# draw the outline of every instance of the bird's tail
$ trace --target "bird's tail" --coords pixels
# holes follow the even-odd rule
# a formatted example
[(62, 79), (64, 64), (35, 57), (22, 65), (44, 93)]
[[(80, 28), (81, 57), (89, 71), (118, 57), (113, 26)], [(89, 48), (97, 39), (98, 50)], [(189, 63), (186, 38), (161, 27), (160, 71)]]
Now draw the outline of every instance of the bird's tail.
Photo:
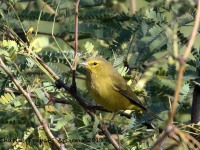
[(150, 115), (156, 119), (158, 119), (162, 121), (164, 121), (164, 120), (151, 111), (149, 110), (146, 111), (150, 114)]

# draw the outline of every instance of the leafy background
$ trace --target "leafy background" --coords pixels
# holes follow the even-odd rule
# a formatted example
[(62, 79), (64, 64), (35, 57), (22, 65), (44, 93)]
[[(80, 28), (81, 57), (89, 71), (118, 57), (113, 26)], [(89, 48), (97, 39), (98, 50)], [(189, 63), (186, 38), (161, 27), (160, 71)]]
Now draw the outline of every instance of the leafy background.
[[(74, 32), (75, 28), (74, 19), (74, 5), (75, 1), (69, 0), (58, 1), (42, 0), (33, 1), (19, 0), (0, 1), (1, 24), (0, 25), (1, 32), (0, 55), (11, 72), (24, 89), (30, 92), (35, 103), (44, 118), (48, 121), (48, 125), (54, 135), (60, 139), (68, 149), (113, 149), (112, 145), (103, 135), (97, 127), (98, 123), (110, 124), (108, 129), (114, 139), (118, 140), (123, 149), (148, 149), (155, 142), (166, 125), (171, 104), (176, 84), (177, 76), (177, 72), (179, 65), (175, 58), (184, 52), (193, 27), (194, 19), (196, 14), (195, 1), (191, 0), (179, 1), (170, 0), (166, 1), (162, 0), (157, 1), (151, 0), (144, 0), (136, 1), (136, 13), (131, 8), (130, 0), (117, 0), (113, 1), (99, 0), (80, 0), (79, 11), (79, 46), (78, 50), (79, 56), (79, 62), (81, 62), (86, 58), (92, 56), (100, 55), (112, 62), (114, 66), (124, 77), (132, 88), (148, 108), (165, 120), (163, 121), (155, 120), (145, 114), (139, 117), (133, 113), (131, 119), (118, 115), (111, 122), (112, 114), (105, 111), (96, 110), (96, 120), (94, 121), (76, 101), (74, 97), (62, 89), (58, 89), (50, 76), (38, 63), (33, 60), (31, 56), (36, 54), (70, 86), (72, 75), (71, 69), (74, 59)], [(2, 69), (0, 67), (0, 138), (4, 141), (0, 146), (1, 149), (55, 149), (51, 143), (37, 140), (41, 139), (48, 139), (41, 125), (30, 106), (24, 97)], [(196, 71), (199, 67), (199, 37), (197, 36), (192, 52), (186, 63), (185, 70), (175, 121), (176, 125), (185, 132), (190, 132), (186, 125), (190, 124), (191, 107), (193, 91), (195, 85), (199, 85), (199, 77)], [(86, 99), (89, 104), (95, 104), (88, 94), (84, 84), (85, 76), (85, 71), (79, 64), (76, 70), (78, 94)], [(166, 149), (175, 143), (177, 147), (181, 148), (186, 146), (169, 138), (163, 147)], [(146, 127), (143, 123), (152, 121), (156, 128), (153, 130)], [(178, 51), (174, 51), (174, 44), (178, 47)], [(15, 142), (9, 141), (5, 139), (15, 139)], [(29, 46), (29, 52), (24, 50)], [(23, 47), (19, 41), (24, 43)], [(23, 138), (26, 142), (20, 141)]]

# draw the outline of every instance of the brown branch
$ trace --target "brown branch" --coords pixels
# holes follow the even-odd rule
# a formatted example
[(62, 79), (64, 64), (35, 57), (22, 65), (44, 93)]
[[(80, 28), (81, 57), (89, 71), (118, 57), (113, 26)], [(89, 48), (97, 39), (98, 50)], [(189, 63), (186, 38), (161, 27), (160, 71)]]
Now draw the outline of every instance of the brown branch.
[(74, 55), (74, 59), (76, 57), (78, 50), (78, 9), (80, 0), (77, 0), (75, 6), (75, 42)]
[[(48, 93), (44, 94), (46, 95), (50, 102), (51, 101), (54, 103), (69, 104), (71, 104), (71, 102), (65, 98), (57, 98)], [(9, 88), (5, 88), (4, 91), (8, 93), (13, 93), (17, 95), (21, 95), (22, 93), (18, 90)], [(32, 93), (29, 94), (31, 98), (37, 98), (37, 95), (36, 95)], [(90, 107), (92, 107), (91, 105)]]
[(106, 126), (102, 125), (101, 121), (98, 126), (106, 137), (107, 137), (114, 147), (115, 149), (120, 150), (121, 150), (121, 148), (117, 142), (116, 141), (115, 139), (114, 141), (114, 137), (113, 139), (110, 133), (105, 127)]
[[(65, 98), (57, 98), (53, 96), (51, 95), (53, 94), (47, 93), (45, 94), (48, 99), (54, 103), (68, 104), (71, 105), (71, 102)], [(109, 112), (109, 111), (105, 109), (101, 106), (97, 105), (94, 105), (90, 104), (92, 105), (87, 104), (87, 109), (92, 110), (98, 110), (102, 111)], [(5, 90), (4, 91), (8, 93), (13, 93), (17, 95), (21, 95), (22, 94), (19, 90), (11, 88), (5, 88)], [(130, 114), (128, 114), (123, 111), (118, 113), (122, 116), (124, 116), (130, 119), (132, 115)], [(37, 98), (37, 95), (36, 95), (32, 93), (30, 93), (30, 97), (33, 98)]]
[(43, 126), (45, 131), (50, 139), (52, 140), (54, 144), (57, 148), (62, 149), (61, 145), (60, 144), (53, 135), (48, 127), (47, 121), (44, 119), (31, 98), (29, 93), (25, 91), (22, 87), (10, 72), (7, 67), (4, 63), (2, 59), (1, 58), (0, 56), (0, 65), (6, 73), (11, 79), (21, 92), (27, 100), (33, 109), (38, 119)]
[(198, 0), (198, 4), (197, 13), (195, 19), (194, 26), (191, 37), (190, 37), (188, 45), (186, 50), (183, 56), (183, 59), (186, 60), (190, 53), (192, 49), (192, 47), (194, 43), (196, 36), (198, 32), (199, 25), (200, 19), (200, 3)]
[[(112, 137), (109, 131), (108, 131), (106, 126), (105, 126), (100, 122), (98, 125), (98, 127), (102, 132), (105, 136), (105, 137), (109, 139), (109, 140), (116, 150), (121, 150), (121, 148), (118, 144), (114, 138), (112, 138)], [(95, 114), (87, 109), (88, 110), (86, 110), (89, 115), (90, 115), (93, 120), (95, 120)]]
[(199, 149), (200, 147), (200, 143), (192, 136), (190, 134), (184, 133), (184, 136), (188, 139), (190, 140), (188, 141), (192, 141)]
[(196, 35), (198, 30), (200, 18), (200, 2), (198, 2), (198, 7), (196, 16), (194, 24), (194, 26), (191, 37), (190, 38), (187, 48), (182, 58), (181, 56), (179, 59), (180, 66), (178, 74), (177, 84), (176, 89), (174, 96), (174, 100), (172, 104), (172, 108), (170, 112), (170, 116), (168, 124), (172, 124), (173, 122), (174, 115), (176, 110), (176, 108), (178, 101), (180, 91), (181, 87), (182, 79), (183, 78), (184, 66), (186, 60), (190, 53), (195, 40)]
[(168, 126), (161, 136), (154, 144), (150, 149), (151, 150), (155, 150), (157, 146), (159, 146), (163, 141), (164, 140), (172, 133), (174, 133), (174, 128), (176, 127), (172, 126)]
[(46, 65), (42, 59), (37, 55), (34, 55), (34, 58), (41, 64), (39, 65), (43, 65), (41, 66), (48, 71), (52, 76), (55, 80), (59, 80), (60, 79), (58, 75)]
[[(190, 53), (195, 40), (196, 35), (198, 30), (200, 18), (200, 1), (198, 1), (198, 7), (193, 29), (192, 34), (190, 38), (189, 42), (187, 46), (187, 48), (183, 56), (178, 58), (179, 63), (180, 65), (178, 73), (178, 77), (177, 81), (176, 88), (174, 95), (174, 100), (172, 104), (172, 107), (170, 113), (168, 124), (165, 132), (163, 136), (156, 141), (158, 142), (154, 143), (154, 144), (151, 149), (152, 150), (158, 146), (165, 138), (166, 137), (173, 133), (172, 132), (171, 130), (167, 130), (167, 129), (171, 129), (169, 128), (173, 127), (173, 121), (177, 105), (179, 97), (182, 81), (184, 71), (185, 67), (185, 62), (188, 57)], [(185, 134), (185, 137), (189, 138), (194, 140), (194, 138), (192, 138)], [(199, 145), (198, 141), (196, 141), (195, 139), (195, 143), (198, 147)], [(178, 129), (176, 129), (175, 131), (177, 134)], [(174, 130), (173, 131), (174, 133)]]
[[(57, 98), (48, 93), (45, 94), (48, 99), (54, 103), (68, 104), (71, 105), (71, 102), (65, 98)], [(87, 109), (92, 110), (98, 110), (102, 111), (109, 112), (109, 111), (105, 109), (101, 106), (97, 105), (88, 105), (87, 103)], [(5, 88), (5, 90), (4, 91), (8, 93), (13, 93), (17, 95), (21, 95), (22, 93), (18, 90), (9, 88)], [(124, 116), (130, 119), (133, 116), (130, 114), (128, 114), (123, 111), (118, 113), (122, 116)], [(34, 93), (30, 93), (30, 97), (33, 98), (37, 98), (37, 95), (33, 94)]]
[(176, 129), (175, 127), (174, 132), (181, 137), (182, 141), (186, 142), (184, 143), (189, 143), (186, 145), (190, 146), (189, 150), (190, 149), (195, 149), (197, 148), (194, 148), (193, 144), (191, 147), (191, 141), (192, 142), (199, 148), (200, 148), (200, 143), (193, 137), (191, 135), (181, 131), (177, 128)]
[[(21, 95), (22, 93), (22, 92), (16, 89), (10, 88), (5, 88), (4, 91), (8, 93), (13, 93), (17, 95)], [(31, 98), (35, 98), (38, 97), (34, 94), (31, 93), (29, 94)]]
[[(65, 98), (57, 98), (48, 93), (45, 94), (48, 99), (54, 103), (68, 104), (71, 105), (72, 103), (68, 100)], [(94, 110), (98, 110), (105, 111), (109, 112), (102, 107), (103, 106), (92, 105), (88, 105), (87, 103), (87, 109)], [(19, 90), (11, 88), (5, 88), (4, 91), (8, 93), (13, 93), (17, 95), (21, 95), (23, 93), (19, 91)], [(132, 116), (123, 112), (121, 113), (120, 111), (120, 115), (122, 116), (126, 116), (125, 117), (129, 118)], [(37, 98), (37, 95), (36, 95), (32, 93), (29, 94), (31, 98)]]
[(177, 85), (176, 83), (176, 88), (174, 96), (174, 101), (173, 101), (171, 109), (170, 114), (168, 125), (172, 125), (173, 124), (174, 114), (175, 116), (176, 107), (178, 102), (180, 90), (181, 90), (181, 86), (183, 75), (184, 69), (185, 69), (184, 65), (185, 63), (183, 59), (181, 57), (179, 61), (180, 62), (180, 66), (178, 74)]
[(135, 14), (136, 10), (136, 0), (130, 0), (130, 13), (131, 15)]
[(80, 0), (77, 0), (75, 4), (75, 32), (74, 37), (75, 35), (75, 40), (74, 55), (74, 60), (72, 70), (72, 80), (71, 91), (72, 89), (75, 93), (77, 92), (76, 81), (76, 68), (78, 60), (78, 52), (77, 54), (78, 50), (78, 9)]

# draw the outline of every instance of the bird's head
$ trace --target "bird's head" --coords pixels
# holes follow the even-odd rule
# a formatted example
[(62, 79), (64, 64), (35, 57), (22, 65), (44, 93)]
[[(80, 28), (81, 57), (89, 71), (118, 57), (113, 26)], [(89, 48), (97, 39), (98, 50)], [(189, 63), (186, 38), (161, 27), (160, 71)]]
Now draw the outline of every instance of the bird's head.
[(86, 70), (91, 73), (95, 73), (93, 74), (98, 73), (98, 74), (107, 73), (105, 72), (110, 70), (108, 69), (113, 66), (108, 62), (108, 61), (103, 58), (99, 57), (92, 57), (88, 59), (84, 62), (82, 63), (81, 64), (85, 66)]

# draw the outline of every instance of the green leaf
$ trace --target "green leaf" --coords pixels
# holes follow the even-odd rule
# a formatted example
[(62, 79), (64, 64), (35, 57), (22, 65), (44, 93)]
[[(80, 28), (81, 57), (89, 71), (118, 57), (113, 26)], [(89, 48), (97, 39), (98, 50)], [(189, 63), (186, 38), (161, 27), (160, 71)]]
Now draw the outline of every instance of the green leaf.
[(87, 126), (91, 123), (91, 117), (89, 115), (85, 115), (82, 117), (84, 125)]
[(36, 88), (34, 91), (34, 92), (38, 97), (38, 98), (44, 102), (44, 104), (47, 104), (49, 101), (45, 95), (44, 91), (42, 90), (40, 89), (42, 88)]

